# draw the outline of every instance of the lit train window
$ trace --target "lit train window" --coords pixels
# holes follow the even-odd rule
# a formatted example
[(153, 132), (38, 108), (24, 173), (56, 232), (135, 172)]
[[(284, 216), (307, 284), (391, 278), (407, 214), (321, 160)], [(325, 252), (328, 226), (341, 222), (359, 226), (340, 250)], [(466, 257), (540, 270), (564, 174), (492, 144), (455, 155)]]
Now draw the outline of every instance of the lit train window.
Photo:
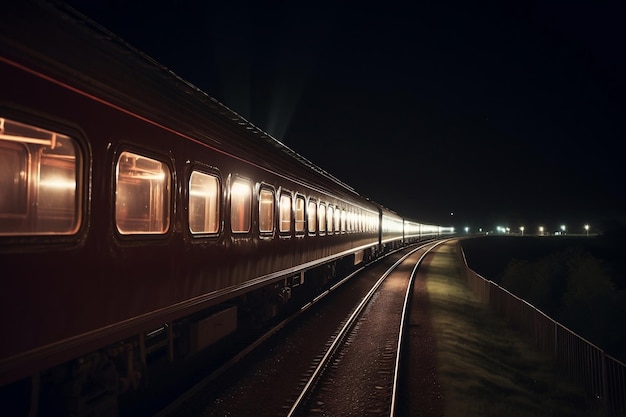
[(58, 133), (0, 117), (0, 235), (68, 235), (76, 233), (79, 227), (81, 216), (81, 186), (82, 158), (77, 144), (74, 139)]
[(327, 209), (326, 217), (327, 223), (326, 228), (328, 233), (331, 234), (333, 231), (333, 227), (334, 211), (333, 207), (329, 205)]
[(319, 207), (318, 216), (318, 229), (320, 233), (320, 234), (325, 233), (326, 229), (326, 207), (324, 203), (320, 203)]
[(280, 199), (280, 205), (279, 207), (280, 211), (279, 218), (280, 216), (279, 228), (280, 232), (286, 233), (291, 231), (291, 222), (292, 206), (292, 202), (291, 195), (287, 194), (281, 194)]
[(219, 180), (216, 176), (197, 171), (192, 171), (189, 181), (189, 229), (192, 234), (214, 234), (219, 232), (219, 226), (220, 214), (219, 210), (220, 204), (220, 185)]
[(270, 189), (266, 188), (261, 188), (259, 196), (259, 229), (260, 233), (272, 233), (274, 230), (274, 222), (275, 202), (274, 191)]
[(341, 226), (341, 221), (340, 223), (341, 217), (341, 210), (338, 206), (335, 210), (334, 217), (334, 230), (336, 233), (340, 233), (342, 231)]
[(170, 226), (171, 186), (171, 173), (169, 167), (163, 162), (138, 154), (124, 151), (120, 154), (116, 166), (115, 211), (115, 218), (117, 229), (121, 235), (144, 234), (165, 234)]
[(297, 195), (295, 202), (295, 230), (297, 235), (303, 235), (305, 231), (305, 200), (303, 196)]
[(252, 191), (250, 184), (246, 181), (242, 180), (235, 180), (231, 187), (231, 230), (235, 233), (246, 233), (250, 231), (251, 215)]
[(308, 231), (310, 235), (314, 235), (316, 231), (317, 221), (317, 205), (315, 201), (315, 200), (310, 199), (308, 205), (307, 213), (308, 219)]
[(346, 231), (347, 233), (346, 222), (346, 211), (343, 209), (341, 209), (340, 221), (341, 223), (341, 231), (345, 233)]

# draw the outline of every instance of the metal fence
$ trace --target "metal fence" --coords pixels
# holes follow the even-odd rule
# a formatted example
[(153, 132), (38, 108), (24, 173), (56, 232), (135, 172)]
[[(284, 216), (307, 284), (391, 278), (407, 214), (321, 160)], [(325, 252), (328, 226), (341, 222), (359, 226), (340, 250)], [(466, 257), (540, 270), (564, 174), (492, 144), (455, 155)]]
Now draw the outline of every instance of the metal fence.
[(458, 255), (464, 268), (467, 285), (480, 301), (504, 318), (541, 352), (547, 353), (553, 356), (558, 367), (587, 392), (598, 414), (611, 417), (626, 417), (626, 365), (607, 354), (601, 349), (554, 320), (530, 304), (489, 280), (484, 278), (468, 267), (461, 245), (458, 243)]

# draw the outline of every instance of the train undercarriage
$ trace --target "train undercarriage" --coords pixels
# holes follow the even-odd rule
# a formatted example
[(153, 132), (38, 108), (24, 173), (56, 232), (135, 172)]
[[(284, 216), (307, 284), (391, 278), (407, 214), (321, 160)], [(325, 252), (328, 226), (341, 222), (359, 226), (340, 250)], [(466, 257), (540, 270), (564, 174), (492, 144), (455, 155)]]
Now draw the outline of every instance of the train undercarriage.
[(251, 342), (255, 335), (260, 335), (271, 325), (310, 301), (340, 278), (346, 276), (359, 265), (372, 260), (377, 255), (372, 251), (362, 251), (323, 265), (285, 277), (266, 286), (205, 310), (141, 333), (95, 352), (89, 353), (4, 387), (0, 388), (0, 409), (12, 411), (11, 416), (33, 416), (117, 417), (125, 407), (133, 408), (143, 397), (160, 389), (165, 382), (177, 378), (189, 378), (185, 374), (190, 369), (198, 369), (197, 362), (209, 367), (227, 359), (239, 347)]

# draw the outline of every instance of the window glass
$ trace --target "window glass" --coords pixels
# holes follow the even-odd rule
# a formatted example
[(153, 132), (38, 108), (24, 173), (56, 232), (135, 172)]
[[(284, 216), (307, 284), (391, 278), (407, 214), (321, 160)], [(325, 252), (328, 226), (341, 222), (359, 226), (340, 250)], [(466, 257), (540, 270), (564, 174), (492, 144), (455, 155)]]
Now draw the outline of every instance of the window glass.
[(341, 231), (345, 233), (347, 231), (346, 226), (346, 211), (343, 209), (341, 209), (341, 214), (340, 218), (341, 224)]
[(220, 190), (220, 185), (219, 180), (216, 176), (197, 171), (192, 171), (189, 181), (189, 228), (192, 234), (197, 234), (218, 233), (220, 214), (219, 210)]
[(327, 223), (326, 227), (329, 234), (333, 232), (334, 211), (333, 207), (329, 205), (327, 209), (326, 217)]
[(308, 219), (308, 230), (309, 234), (315, 234), (316, 230), (317, 222), (317, 205), (315, 201), (316, 200), (309, 200), (307, 211)]
[(168, 230), (170, 222), (170, 198), (171, 176), (169, 167), (163, 162), (139, 154), (128, 152), (122, 152), (119, 157), (116, 166), (115, 211), (115, 219), (117, 228), (120, 233), (125, 235), (136, 234), (163, 234)]
[(290, 232), (291, 230), (292, 201), (291, 195), (287, 194), (281, 194), (280, 199), (280, 232)]
[(296, 196), (295, 205), (295, 230), (297, 234), (303, 234), (305, 230), (305, 200), (303, 196)]
[(274, 231), (274, 214), (275, 208), (274, 191), (266, 188), (261, 188), (259, 196), (259, 231), (262, 233), (270, 233)]
[(319, 207), (318, 216), (318, 228), (320, 233), (322, 233), (326, 231), (326, 207), (324, 203), (320, 203)]
[(247, 181), (241, 180), (235, 180), (231, 187), (231, 230), (235, 233), (246, 233), (250, 231), (251, 215), (252, 189), (250, 185)]
[(338, 206), (335, 210), (334, 215), (334, 229), (336, 233), (339, 233), (341, 230), (340, 215), (341, 217), (341, 210)]
[(82, 159), (77, 145), (74, 139), (58, 133), (0, 117), (0, 235), (44, 235), (53, 234), (66, 235), (75, 233), (79, 227), (81, 211), (81, 175)]

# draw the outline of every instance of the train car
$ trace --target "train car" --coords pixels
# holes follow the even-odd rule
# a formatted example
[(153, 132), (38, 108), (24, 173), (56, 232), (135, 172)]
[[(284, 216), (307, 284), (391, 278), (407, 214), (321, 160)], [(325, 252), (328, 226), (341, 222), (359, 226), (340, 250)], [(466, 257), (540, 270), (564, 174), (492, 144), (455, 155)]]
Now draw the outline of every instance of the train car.
[(118, 392), (137, 388), (152, 353), (164, 351), (170, 361), (199, 352), (236, 330), (241, 320), (265, 320), (276, 315), (298, 291), (313, 292), (335, 277), (337, 268), (352, 268), (402, 244), (404, 218), (359, 195), (356, 191), (137, 50), (66, 5), (29, 0), (3, 7), (3, 23), (0, 27), (0, 264), (3, 272), (0, 299), (0, 391), (10, 392), (20, 383), (30, 391), (25, 413), (36, 413), (38, 392), (57, 388), (66, 394), (60, 407), (82, 410), (77, 415), (88, 415), (97, 407), (115, 406)]
[(383, 206), (379, 206), (380, 230), (380, 250), (382, 254), (398, 248), (403, 245), (404, 230), (403, 226), (404, 220), (398, 213)]

